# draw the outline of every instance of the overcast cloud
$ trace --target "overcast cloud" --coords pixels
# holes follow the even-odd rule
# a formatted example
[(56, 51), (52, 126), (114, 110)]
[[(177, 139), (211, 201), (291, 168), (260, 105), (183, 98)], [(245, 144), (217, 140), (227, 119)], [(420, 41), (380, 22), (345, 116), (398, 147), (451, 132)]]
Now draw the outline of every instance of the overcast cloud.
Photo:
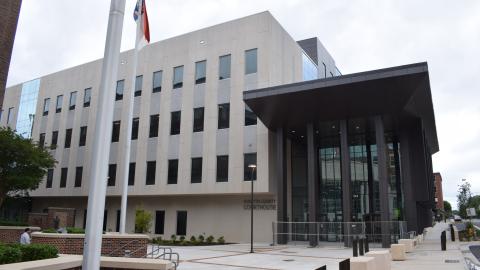
[[(262, 11), (269, 10), (291, 35), (296, 40), (317, 36), (331, 53), (343, 74), (424, 61), (428, 61), (440, 148), (440, 152), (434, 155), (434, 169), (442, 174), (444, 181), (444, 197), (456, 206), (456, 197), (457, 186), (464, 177), (471, 182), (474, 194), (480, 194), (480, 37), (480, 1), (420, 1), (416, 0), (388, 1), (384, 0), (368, 1), (269, 0), (147, 0), (152, 42), (158, 41), (205, 27)], [(23, 0), (7, 85), (12, 85), (103, 57), (103, 53), (110, 1), (106, 0)], [(132, 15), (135, 0), (127, 0), (122, 46), (122, 51), (133, 48), (134, 26)]]

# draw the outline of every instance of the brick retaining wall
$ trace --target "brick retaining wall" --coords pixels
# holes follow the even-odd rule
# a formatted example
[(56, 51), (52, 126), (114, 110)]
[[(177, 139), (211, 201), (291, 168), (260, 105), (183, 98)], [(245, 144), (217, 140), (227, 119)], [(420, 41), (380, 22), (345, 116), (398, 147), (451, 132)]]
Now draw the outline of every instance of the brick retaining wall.
[[(19, 243), (21, 234), (23, 233), (26, 227), (18, 226), (0, 226), (0, 242), (3, 243)], [(37, 227), (28, 227), (29, 228), (33, 231), (38, 231), (41, 229)]]

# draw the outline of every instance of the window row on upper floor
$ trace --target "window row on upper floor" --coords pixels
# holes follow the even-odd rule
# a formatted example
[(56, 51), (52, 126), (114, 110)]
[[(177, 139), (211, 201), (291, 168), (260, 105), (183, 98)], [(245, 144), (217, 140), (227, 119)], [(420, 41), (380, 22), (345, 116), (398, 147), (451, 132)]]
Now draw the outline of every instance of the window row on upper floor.
[[(231, 74), (231, 54), (219, 56), (218, 79), (221, 80), (230, 78)], [(251, 49), (246, 51), (245, 52), (245, 74), (257, 73), (257, 49)], [(195, 62), (195, 73), (194, 78), (195, 84), (202, 84), (206, 82), (206, 65), (207, 63), (205, 59), (201, 61)], [(183, 88), (184, 74), (184, 65), (173, 67), (172, 89)], [(154, 93), (161, 92), (163, 81), (163, 70), (153, 72), (152, 80), (152, 92)], [(115, 92), (115, 100), (122, 100), (125, 87), (125, 80), (117, 80)], [(134, 97), (141, 96), (143, 85), (143, 75), (137, 75), (135, 81)], [(83, 107), (89, 107), (91, 102), (91, 88), (84, 89), (83, 103)], [(70, 92), (69, 103), (69, 110), (74, 110), (77, 102), (77, 91)], [(56, 97), (55, 112), (58, 113), (62, 112), (63, 100), (63, 95), (59, 95)], [(48, 115), (50, 110), (50, 98), (45, 98), (43, 104), (43, 116)]]

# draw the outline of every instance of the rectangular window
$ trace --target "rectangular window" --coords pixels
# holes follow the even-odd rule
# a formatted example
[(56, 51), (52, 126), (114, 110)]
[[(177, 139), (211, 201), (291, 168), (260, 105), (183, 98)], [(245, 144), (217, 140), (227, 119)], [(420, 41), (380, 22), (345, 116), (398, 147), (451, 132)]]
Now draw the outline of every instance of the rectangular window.
[(158, 71), (153, 73), (153, 86), (152, 93), (161, 92), (162, 85), (162, 81), (163, 73), (162, 71)]
[(173, 85), (173, 89), (179, 88), (183, 87), (183, 66), (179, 66), (174, 68)]
[(192, 158), (191, 167), (191, 183), (201, 183), (202, 177), (202, 159), (201, 157), (199, 158)]
[(105, 231), (107, 230), (108, 214), (108, 211), (106, 210), (104, 210), (104, 214), (103, 223), (102, 230)]
[(245, 51), (245, 74), (249, 74), (256, 73), (257, 71), (257, 49), (253, 49)]
[(168, 178), (167, 183), (170, 184), (177, 184), (178, 170), (178, 159), (174, 159), (172, 160), (168, 160)]
[(50, 98), (46, 98), (44, 99), (43, 114), (44, 116), (48, 115), (49, 111), (50, 102)]
[(257, 123), (257, 117), (253, 111), (247, 106), (245, 106), (245, 126), (256, 125)]
[(70, 95), (69, 106), (69, 110), (74, 110), (76, 105), (76, 103), (77, 91), (73, 91), (75, 92), (71, 92)]
[(195, 63), (195, 84), (201, 84), (206, 82), (206, 60), (204, 60)]
[(84, 91), (84, 96), (83, 107), (88, 107), (90, 106), (91, 96), (91, 88), (86, 88)]
[(228, 182), (228, 155), (220, 155), (222, 156), (217, 156), (217, 163), (216, 170), (217, 178), (217, 182)]
[(47, 173), (46, 188), (52, 188), (53, 176), (54, 170), (52, 169), (48, 169)]
[(136, 162), (135, 164), (134, 162), (129, 164), (129, 168), (128, 183), (129, 186), (133, 186), (135, 182), (135, 176), (136, 166)]
[(56, 113), (60, 113), (62, 108), (63, 96), (64, 95), (59, 95), (58, 97), (57, 95), (56, 106)]
[(200, 132), (204, 130), (204, 107), (199, 107), (201, 108), (194, 108), (193, 125), (193, 132)]
[(143, 75), (138, 75), (140, 76), (136, 76), (135, 85), (135, 90), (134, 95), (135, 97), (140, 96), (141, 96), (142, 87), (143, 81)]
[(109, 164), (108, 171), (108, 177), (107, 186), (115, 186), (116, 182), (116, 173), (117, 165), (115, 164)]
[(137, 118), (133, 118), (132, 123), (132, 129), (131, 136), (131, 140), (137, 140), (138, 138), (139, 121), (139, 120), (138, 116)]
[(75, 180), (74, 187), (81, 187), (82, 182), (83, 168), (84, 167), (76, 167)]
[(117, 210), (116, 221), (116, 232), (119, 232), (120, 230), (120, 222), (121, 214), (121, 210)]
[(176, 235), (183, 236), (185, 236), (187, 233), (187, 211), (177, 211), (177, 222), (176, 231)]
[(87, 126), (84, 126), (80, 128), (80, 135), (79, 142), (79, 146), (85, 146), (86, 142), (87, 132)]
[(231, 56), (230, 54), (228, 55), (220, 56), (219, 61), (219, 80), (226, 79), (231, 77)]
[(72, 129), (66, 129), (66, 133), (65, 138), (64, 148), (70, 148), (71, 144), (72, 133)]
[(171, 135), (176, 135), (180, 133), (181, 115), (181, 111), (177, 111), (175, 112), (171, 112)]
[(60, 188), (65, 188), (66, 186), (68, 172), (68, 168), (61, 168), (61, 173), (60, 184)]
[(114, 121), (113, 124), (112, 130), (112, 134), (111, 141), (113, 142), (117, 142), (119, 141), (120, 131), (120, 121)]
[(159, 116), (158, 114), (156, 115), (151, 115), (150, 117), (150, 121), (149, 136), (150, 138), (154, 137), (158, 137), (159, 121)]
[(164, 234), (164, 227), (165, 215), (165, 211), (156, 211), (155, 216), (155, 234)]
[(218, 129), (230, 128), (229, 127), (229, 104), (222, 104), (218, 105)]
[(257, 154), (255, 153), (247, 153), (245, 154), (244, 155), (244, 180), (247, 181), (251, 181), (252, 177), (252, 172), (253, 174), (253, 180), (256, 180), (257, 171), (257, 167), (253, 169), (248, 166), (250, 165), (257, 165)]
[(87, 209), (84, 209), (83, 225), (83, 229), (87, 228), (86, 227), (87, 213)]
[(43, 147), (45, 143), (45, 133), (40, 133), (39, 138), (39, 146)]
[(9, 107), (7, 118), (7, 124), (10, 124), (12, 120), (13, 116), (13, 112), (14, 108), (12, 106), (10, 109)]
[(156, 165), (156, 161), (147, 161), (146, 179), (146, 185), (154, 185), (155, 183)]
[(116, 95), (115, 100), (121, 100), (123, 99), (124, 87), (124, 80), (119, 80), (118, 82), (117, 80), (116, 89)]
[(57, 147), (58, 139), (58, 131), (53, 131), (52, 133), (51, 144), (51, 148), (54, 149)]

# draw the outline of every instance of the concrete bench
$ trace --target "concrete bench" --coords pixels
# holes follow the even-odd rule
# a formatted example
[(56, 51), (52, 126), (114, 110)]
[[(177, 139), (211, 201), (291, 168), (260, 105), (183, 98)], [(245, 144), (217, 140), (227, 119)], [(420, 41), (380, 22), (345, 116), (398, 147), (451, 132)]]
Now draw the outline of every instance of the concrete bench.
[(367, 257), (364, 256), (360, 257), (356, 257), (350, 258), (350, 269), (353, 270), (384, 270), (376, 268), (376, 258), (372, 257)]
[(380, 250), (378, 251), (370, 251), (365, 254), (365, 256), (375, 258), (376, 265), (376, 269), (379, 270), (390, 270), (391, 268), (391, 263), (392, 257), (389, 250)]
[(412, 239), (399, 239), (398, 242), (398, 244), (404, 244), (406, 248), (406, 252), (409, 253), (413, 251), (414, 247), (415, 243), (414, 245), (414, 240)]
[(392, 244), (390, 250), (392, 258), (392, 260), (397, 261), (402, 261), (406, 260), (406, 246), (403, 244)]

